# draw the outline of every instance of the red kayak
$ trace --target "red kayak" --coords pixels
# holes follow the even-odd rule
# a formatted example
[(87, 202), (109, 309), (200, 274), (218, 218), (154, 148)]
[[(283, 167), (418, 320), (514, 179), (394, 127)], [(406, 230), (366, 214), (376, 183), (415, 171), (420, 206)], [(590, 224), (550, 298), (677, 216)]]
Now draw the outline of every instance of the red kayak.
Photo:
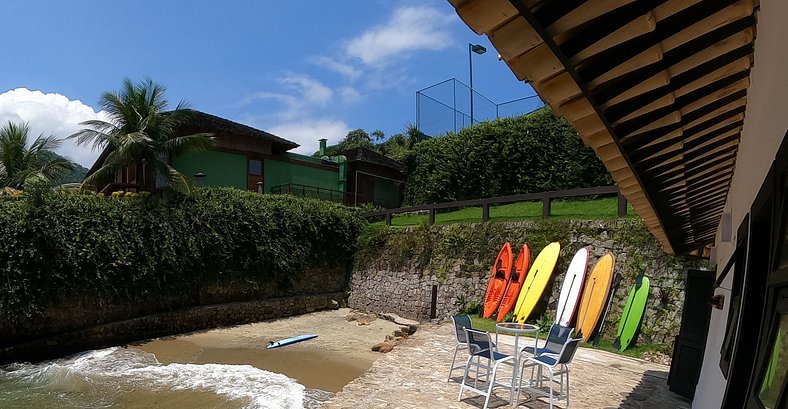
[(512, 268), (513, 256), (511, 245), (507, 241), (500, 251), (495, 261), (491, 270), (491, 275), (484, 298), (483, 317), (488, 319), (494, 315), (502, 301), (507, 284), (509, 280)]
[(514, 268), (510, 276), (509, 282), (503, 297), (497, 316), (496, 321), (499, 322), (503, 321), (506, 316), (515, 306), (521, 289), (526, 277), (530, 263), (530, 253), (528, 245), (524, 244), (521, 249), (516, 260)]

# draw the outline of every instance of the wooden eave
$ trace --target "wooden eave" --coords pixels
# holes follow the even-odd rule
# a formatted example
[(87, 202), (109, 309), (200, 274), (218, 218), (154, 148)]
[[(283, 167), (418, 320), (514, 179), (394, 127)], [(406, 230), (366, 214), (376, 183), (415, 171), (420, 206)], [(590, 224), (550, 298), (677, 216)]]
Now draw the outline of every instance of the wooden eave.
[(744, 118), (755, 37), (755, 0), (449, 0), (465, 23), (480, 36), (485, 33), (517, 78), (530, 83), (543, 100), (573, 125), (586, 144), (593, 148), (647, 227), (667, 252), (688, 253), (712, 243), (736, 165), (736, 154)]

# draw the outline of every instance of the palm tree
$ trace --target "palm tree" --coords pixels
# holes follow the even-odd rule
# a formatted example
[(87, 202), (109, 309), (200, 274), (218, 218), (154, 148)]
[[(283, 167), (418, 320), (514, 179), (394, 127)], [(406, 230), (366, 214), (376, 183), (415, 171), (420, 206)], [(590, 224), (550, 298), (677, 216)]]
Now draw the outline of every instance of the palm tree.
[(430, 138), (429, 136), (420, 131), (414, 124), (408, 123), (405, 127), (405, 135), (407, 143), (407, 147), (410, 151), (416, 144)]
[(119, 170), (132, 164), (139, 164), (144, 166), (146, 174), (155, 181), (165, 179), (168, 186), (174, 190), (183, 193), (191, 193), (193, 185), (189, 178), (172, 167), (169, 162), (174, 155), (210, 150), (213, 146), (212, 134), (201, 133), (183, 136), (174, 135), (177, 126), (188, 120), (192, 112), (184, 101), (179, 102), (174, 110), (167, 111), (168, 102), (164, 94), (166, 89), (148, 78), (135, 84), (125, 78), (120, 92), (105, 92), (100, 99), (101, 109), (109, 115), (109, 121), (91, 120), (80, 123), (88, 127), (68, 137), (75, 138), (80, 145), (92, 145), (94, 150), (103, 150), (106, 158), (100, 168), (84, 180), (83, 185), (92, 185), (100, 188), (102, 183), (112, 181)]
[(21, 188), (26, 180), (31, 177), (43, 177), (51, 182), (59, 178), (68, 172), (73, 170), (74, 166), (70, 161), (61, 157), (54, 152), (60, 145), (62, 140), (52, 136), (39, 135), (32, 143), (28, 144), (30, 128), (28, 123), (17, 124), (10, 121), (0, 128), (0, 186), (4, 187)]

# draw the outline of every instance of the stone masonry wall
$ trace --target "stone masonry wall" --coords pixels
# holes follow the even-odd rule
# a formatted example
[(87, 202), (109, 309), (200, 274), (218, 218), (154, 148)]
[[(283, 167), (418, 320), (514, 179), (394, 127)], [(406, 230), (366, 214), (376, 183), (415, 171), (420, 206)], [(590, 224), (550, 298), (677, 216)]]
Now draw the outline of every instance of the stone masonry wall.
[(0, 320), (0, 363), (18, 360), (39, 360), (92, 348), (122, 344), (127, 342), (227, 325), (240, 324), (300, 314), (343, 305), (347, 283), (345, 270), (339, 268), (328, 268), (304, 272), (288, 283), (266, 282), (236, 282), (218, 283), (178, 294), (147, 300), (117, 300), (113, 302), (79, 299), (64, 299), (58, 304), (29, 319), (13, 322)]
[(8, 362), (20, 360), (39, 360), (52, 358), (83, 350), (115, 345), (167, 335), (176, 334), (228, 325), (237, 325), (307, 313), (332, 308), (340, 308), (345, 293), (330, 293), (328, 294), (302, 296), (204, 306), (155, 314), (126, 320), (113, 322), (40, 338), (17, 344), (12, 347), (0, 349), (0, 362)]
[(605, 338), (614, 338), (622, 310), (637, 275), (643, 271), (651, 280), (651, 289), (640, 337), (645, 342), (670, 344), (679, 330), (684, 293), (683, 289), (686, 268), (703, 266), (703, 262), (666, 255), (638, 219), (628, 219), (584, 221), (558, 220), (463, 224), (433, 227), (420, 227), (397, 231), (389, 228), (382, 229), (358, 253), (350, 285), (349, 306), (363, 311), (393, 312), (412, 319), (425, 320), (430, 318), (431, 291), (433, 284), (438, 287), (436, 314), (438, 318), (446, 318), (482, 300), (490, 274), (490, 268), (502, 244), (506, 241), (512, 243), (516, 255), (523, 242), (530, 244), (532, 262), (544, 246), (553, 241), (558, 241), (562, 247), (557, 267), (530, 321), (545, 316), (554, 319), (557, 301), (564, 275), (574, 253), (584, 245), (590, 249), (589, 273), (599, 257), (610, 251), (616, 258), (615, 272), (623, 274), (623, 279), (612, 303), (604, 333)]

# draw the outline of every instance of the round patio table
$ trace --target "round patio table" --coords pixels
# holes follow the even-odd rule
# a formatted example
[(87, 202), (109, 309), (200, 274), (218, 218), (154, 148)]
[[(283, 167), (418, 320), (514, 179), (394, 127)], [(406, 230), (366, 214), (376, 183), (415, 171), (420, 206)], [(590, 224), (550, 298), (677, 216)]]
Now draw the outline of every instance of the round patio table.
[(519, 372), (520, 362), (519, 336), (522, 334), (534, 334), (535, 342), (534, 346), (535, 350), (538, 348), (538, 343), (539, 329), (536, 325), (520, 323), (503, 322), (503, 323), (496, 323), (496, 345), (498, 345), (498, 336), (499, 332), (513, 334), (515, 338), (514, 341), (514, 349), (515, 365), (512, 377), (512, 384), (510, 398), (510, 405), (514, 398), (514, 394), (515, 390), (518, 385), (517, 376)]

